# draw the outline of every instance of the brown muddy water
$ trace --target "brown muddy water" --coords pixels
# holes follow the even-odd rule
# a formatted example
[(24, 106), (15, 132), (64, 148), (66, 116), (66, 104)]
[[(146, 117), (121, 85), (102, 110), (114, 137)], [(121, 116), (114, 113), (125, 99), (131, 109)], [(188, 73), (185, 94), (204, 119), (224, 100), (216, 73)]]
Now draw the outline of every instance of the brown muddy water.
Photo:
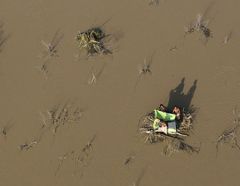
[[(105, 0), (35, 0), (13, 1), (1, 0), (0, 5), (1, 33), (0, 80), (1, 89), (0, 98), (1, 128), (6, 127), (6, 136), (1, 132), (0, 147), (0, 185), (9, 186), (97, 186), (163, 186), (182, 185), (187, 186), (198, 185), (239, 186), (240, 151), (228, 145), (222, 145), (216, 157), (216, 139), (222, 131), (233, 125), (233, 107), (240, 105), (239, 50), (240, 24), (239, 19), (240, 0), (218, 0), (214, 1), (204, 0), (159, 0), (159, 5), (150, 5), (148, 0), (115, 1)], [(192, 104), (199, 109), (194, 124), (194, 133), (187, 141), (192, 144), (201, 145), (201, 153), (190, 155), (183, 152), (176, 153), (169, 157), (162, 154), (163, 144), (145, 144), (137, 131), (139, 118), (156, 107), (161, 103), (168, 104), (170, 91), (180, 85), (186, 95), (182, 97), (171, 96), (170, 102), (180, 102), (184, 104)], [(79, 52), (74, 39), (78, 31), (83, 31), (93, 26), (101, 25), (109, 20), (103, 27), (106, 32), (114, 35), (113, 56), (97, 56), (87, 60), (78, 56)], [(58, 128), (55, 134), (43, 124), (44, 113), (58, 104), (62, 105), (68, 102), (81, 109), (81, 119), (77, 122), (68, 122)], [(184, 27), (194, 20), (199, 13), (204, 14), (204, 19), (208, 21), (213, 37), (206, 42), (197, 31), (184, 37)], [(45, 49), (41, 42), (50, 42), (58, 30), (57, 55), (48, 58), (46, 75), (38, 69), (46, 60), (43, 55)], [(150, 60), (152, 55), (151, 74), (147, 74), (139, 78), (138, 69), (145, 59)], [(92, 72), (98, 74), (96, 83), (89, 86), (88, 82)], [(35, 139), (38, 143), (32, 143), (32, 148), (20, 150), (19, 145), (34, 142)], [(223, 42), (226, 35), (230, 36), (228, 42)], [(123, 165), (128, 157), (131, 159), (127, 165)]]

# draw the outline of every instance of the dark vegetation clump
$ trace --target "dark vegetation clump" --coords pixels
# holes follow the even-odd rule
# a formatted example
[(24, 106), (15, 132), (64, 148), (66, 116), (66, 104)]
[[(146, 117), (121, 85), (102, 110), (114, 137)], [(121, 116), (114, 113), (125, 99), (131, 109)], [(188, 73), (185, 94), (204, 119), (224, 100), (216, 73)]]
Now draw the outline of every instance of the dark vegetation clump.
[(78, 43), (78, 48), (79, 46), (80, 50), (84, 49), (87, 53), (89, 56), (97, 54), (102, 54), (106, 55), (107, 54), (111, 54), (111, 51), (105, 47), (105, 42), (104, 40), (107, 36), (104, 31), (100, 28), (99, 27), (95, 27), (90, 29), (89, 29), (86, 31), (82, 32), (78, 32), (78, 33), (75, 39)]

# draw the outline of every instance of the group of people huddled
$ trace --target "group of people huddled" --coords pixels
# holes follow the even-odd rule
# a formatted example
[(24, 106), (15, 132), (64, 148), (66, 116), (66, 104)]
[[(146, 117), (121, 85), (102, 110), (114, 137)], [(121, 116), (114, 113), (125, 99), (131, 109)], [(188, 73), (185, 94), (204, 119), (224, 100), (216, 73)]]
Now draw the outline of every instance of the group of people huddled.
[(153, 126), (154, 131), (166, 134), (176, 134), (177, 132), (178, 124), (181, 120), (182, 114), (181, 115), (181, 110), (180, 108), (176, 106), (171, 110), (169, 111), (162, 103), (159, 108), (154, 110), (152, 113), (153, 117), (154, 117)]

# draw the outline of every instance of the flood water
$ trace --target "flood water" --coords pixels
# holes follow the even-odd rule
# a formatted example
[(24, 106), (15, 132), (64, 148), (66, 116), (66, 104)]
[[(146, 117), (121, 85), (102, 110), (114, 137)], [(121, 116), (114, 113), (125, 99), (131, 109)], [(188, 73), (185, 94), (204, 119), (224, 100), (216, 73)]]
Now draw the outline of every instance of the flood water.
[[(239, 62), (240, 26), (239, 18), (240, 0), (217, 1), (203, 0), (159, 0), (158, 5), (149, 5), (150, 0), (113, 1), (109, 0), (34, 0), (14, 1), (0, 0), (0, 82), (1, 88), (0, 99), (1, 127), (6, 126), (6, 135), (1, 134), (0, 141), (0, 185), (11, 186), (66, 186), (156, 186), (160, 185), (209, 186), (239, 186), (238, 178), (240, 169), (239, 150), (228, 145), (221, 145), (216, 156), (216, 141), (221, 132), (233, 125), (233, 109), (240, 104), (240, 66)], [(200, 153), (191, 155), (183, 152), (175, 153), (171, 156), (164, 156), (162, 143), (151, 144), (145, 143), (138, 131), (138, 122), (140, 117), (158, 107), (160, 103), (167, 105), (181, 104), (186, 107), (194, 106), (197, 110), (193, 132), (186, 142), (201, 147)], [(112, 45), (113, 55), (97, 56), (87, 59), (80, 55), (75, 39), (77, 31), (84, 31), (94, 26), (102, 26), (105, 32), (113, 37)], [(81, 109), (81, 119), (77, 122), (67, 122), (54, 133), (43, 124), (43, 114), (58, 105), (68, 104)], [(185, 35), (184, 28), (194, 21), (198, 14), (202, 14), (204, 20), (209, 21), (208, 25), (213, 35), (206, 41), (201, 33), (197, 32)], [(58, 42), (56, 55), (46, 57), (44, 43), (49, 43), (56, 35)], [(144, 59), (152, 62), (150, 67), (152, 72), (139, 76), (138, 67), (144, 64)], [(20, 150), (19, 145), (32, 143), (32, 147), (27, 150)], [(96, 74), (96, 83), (88, 84), (92, 73)], [(41, 66), (47, 62), (47, 71), (41, 72)], [(226, 36), (230, 36), (228, 42), (224, 40)], [(83, 147), (89, 147), (83, 152)], [(124, 164), (129, 157), (129, 163)]]

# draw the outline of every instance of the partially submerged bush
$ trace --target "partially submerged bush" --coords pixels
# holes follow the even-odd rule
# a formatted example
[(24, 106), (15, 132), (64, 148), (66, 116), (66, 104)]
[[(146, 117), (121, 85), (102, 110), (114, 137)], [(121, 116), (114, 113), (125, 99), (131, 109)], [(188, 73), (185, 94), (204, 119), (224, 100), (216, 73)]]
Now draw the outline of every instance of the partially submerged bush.
[(238, 130), (240, 125), (238, 123), (237, 125), (229, 129), (227, 129), (224, 131), (222, 133), (218, 138), (217, 140), (216, 147), (217, 153), (219, 149), (219, 145), (228, 144), (230, 144), (232, 148), (236, 148), (240, 150), (240, 146), (238, 142), (237, 135), (237, 130)]
[(219, 145), (228, 144), (230, 144), (232, 148), (238, 148), (236, 149), (240, 150), (240, 146), (238, 142), (238, 136), (240, 124), (240, 115), (236, 107), (233, 111), (234, 117), (234, 123), (235, 125), (231, 128), (224, 130), (221, 135), (219, 135), (217, 139), (216, 146), (217, 153), (218, 153), (219, 147)]
[(101, 54), (110, 54), (111, 52), (110, 50), (106, 48), (104, 42), (104, 38), (107, 37), (107, 36), (102, 29), (98, 27), (94, 27), (94, 28), (89, 29), (86, 31), (82, 32), (78, 32), (78, 33), (75, 39), (78, 43), (78, 47), (81, 49), (85, 49), (88, 55)]
[(200, 147), (196, 147), (188, 144), (182, 140), (178, 139), (174, 139), (174, 138), (170, 140), (164, 148), (163, 153), (168, 156), (172, 155), (175, 152), (183, 151), (188, 153), (190, 154), (194, 153), (198, 153), (200, 151)]
[(198, 14), (196, 20), (190, 24), (186, 27), (185, 28), (185, 33), (187, 34), (192, 33), (196, 31), (202, 33), (202, 35), (203, 35), (205, 39), (210, 39), (208, 38), (212, 37), (212, 32), (208, 27), (208, 21), (203, 20), (203, 16), (200, 14)]
[(179, 131), (182, 135), (183, 134), (189, 135), (190, 132), (192, 128), (193, 118), (192, 120), (192, 115), (188, 113), (183, 113), (183, 118), (181, 124), (180, 122)]
[(83, 110), (73, 104), (66, 102), (68, 103), (62, 104), (60, 104), (55, 106), (51, 109), (46, 112), (40, 112), (42, 118), (43, 124), (42, 128), (52, 129), (53, 134), (56, 134), (59, 127), (64, 125), (67, 124), (74, 123), (78, 123), (80, 120), (82, 116), (83, 112)]

